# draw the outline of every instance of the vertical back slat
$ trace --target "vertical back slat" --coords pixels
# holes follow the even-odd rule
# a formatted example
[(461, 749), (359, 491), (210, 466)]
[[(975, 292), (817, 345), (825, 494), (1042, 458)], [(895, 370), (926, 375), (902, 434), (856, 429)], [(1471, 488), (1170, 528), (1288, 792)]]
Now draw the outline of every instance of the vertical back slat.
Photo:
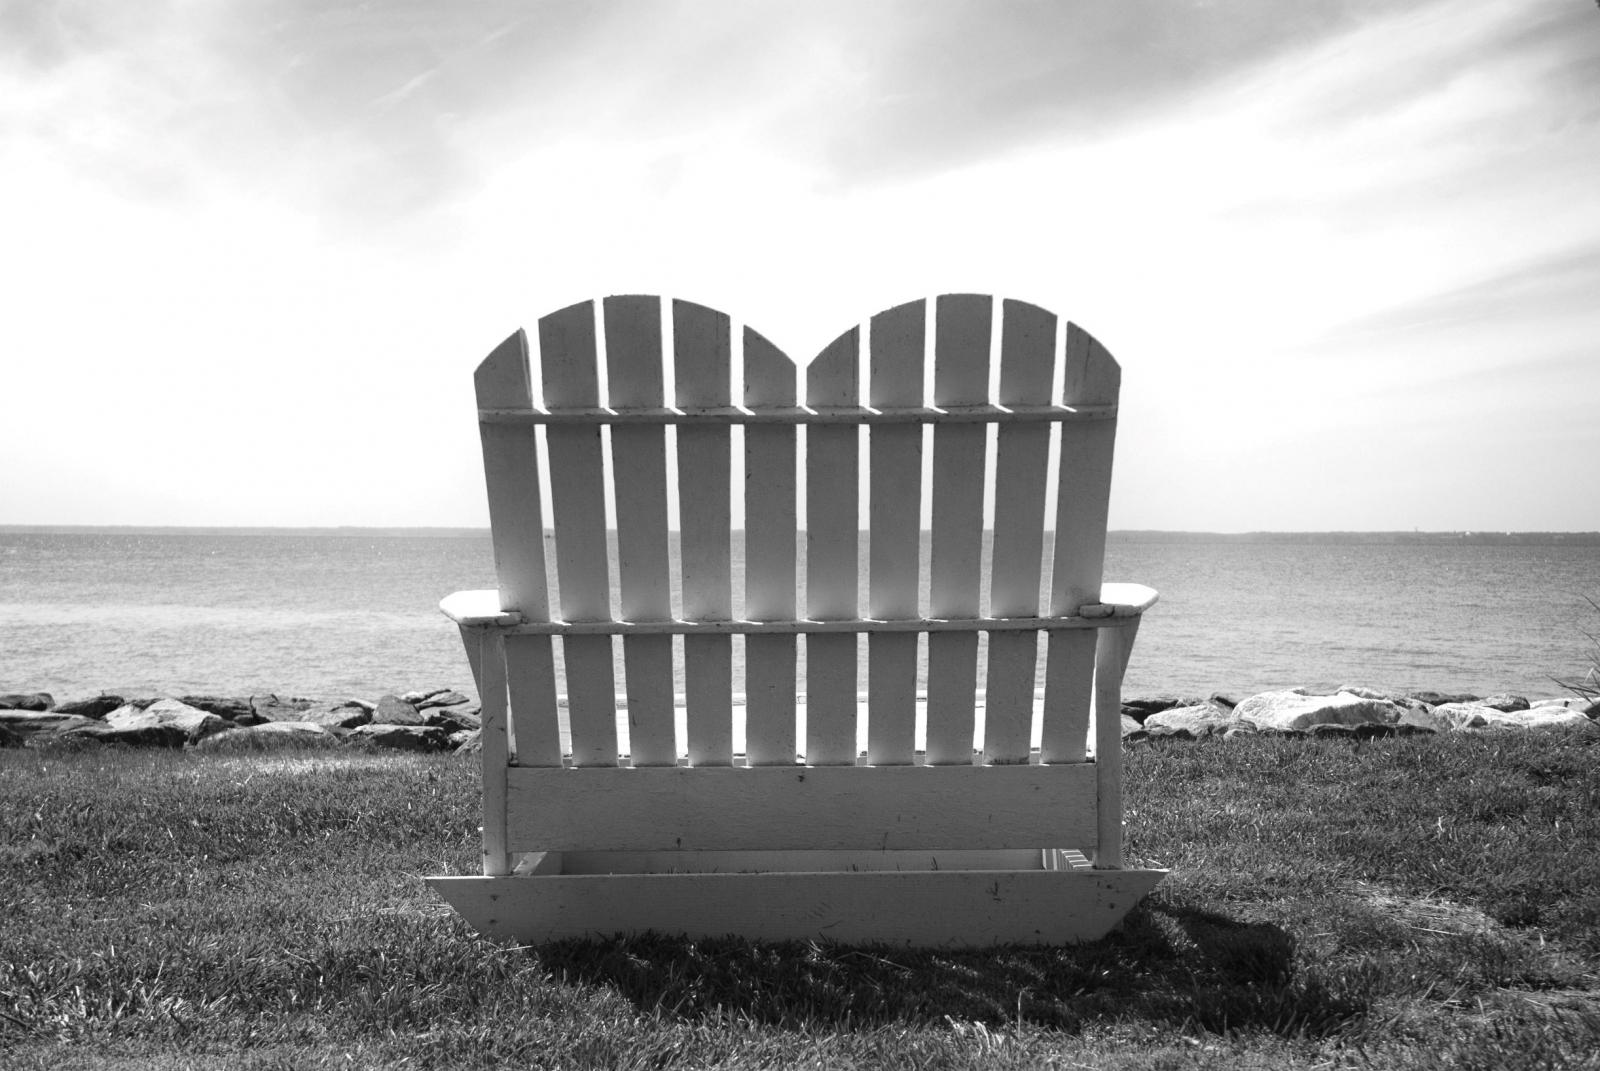
[[(544, 526), (539, 490), (540, 459), (534, 426), (484, 422), (480, 427), (494, 556), (502, 610), (519, 610), (528, 620), (548, 621), (549, 607), (545, 575)], [(528, 345), (525, 333), (519, 330), (493, 351), (475, 371), (475, 394), (479, 408), (531, 409)]]
[[(732, 615), (730, 551), (731, 526), (730, 507), (731, 432), (726, 425), (707, 427), (679, 427), (677, 438), (684, 618), (691, 620), (729, 620)], [(732, 636), (687, 636), (684, 641), (688, 750), (691, 765), (729, 765), (732, 760)], [(730, 324), (727, 316), (702, 306), (677, 300), (673, 305), (676, 405), (685, 410), (728, 406), (730, 399)]]
[[(1115, 425), (1114, 419), (1061, 424), (1057, 509), (1055, 523), (1050, 614), (1069, 616), (1085, 603), (1098, 601), (1103, 567)], [(1044, 761), (1082, 761), (1096, 642), (1092, 633), (1069, 631), (1051, 635), (1046, 673)], [(1064, 356), (1062, 405), (1116, 405), (1120, 386), (1120, 369), (1100, 344), (1075, 324), (1068, 324)]]
[[(982, 543), (982, 514), (985, 473), (985, 427), (980, 424), (937, 424), (933, 432), (932, 540), (930, 570), (930, 617), (977, 617)], [(978, 636), (970, 632), (930, 633), (927, 727), (927, 761), (933, 765), (972, 761)], [(987, 403), (993, 299), (979, 295), (941, 295), (936, 302), (934, 404), (940, 408)]]
[[(881, 424), (870, 428), (869, 583), (869, 616), (879, 619), (912, 618), (918, 615), (918, 574), (922, 428), (915, 424)], [(876, 633), (869, 636), (868, 762), (877, 765), (912, 763), (915, 742), (917, 634), (913, 633)], [(870, 323), (869, 404), (876, 409), (914, 408), (922, 406), (926, 303), (918, 300), (878, 314)]]
[[(857, 617), (859, 533), (858, 492), (859, 441), (857, 426), (810, 425), (806, 451), (807, 617), (822, 620), (845, 620)], [(853, 763), (856, 755), (856, 636), (846, 634), (812, 635), (806, 639), (807, 762), (816, 765)], [(807, 405), (815, 409), (852, 408), (858, 404), (859, 328), (852, 328), (820, 353), (806, 369)]]
[[(609, 571), (607, 559), (601, 424), (553, 425), (546, 430), (550, 456), (551, 510), (556, 542), (557, 570), (562, 617), (569, 622), (610, 620)], [(606, 765), (616, 760), (614, 677), (610, 637), (567, 636), (562, 643), (574, 761), (580, 765)], [(542, 387), (547, 408), (592, 408), (598, 405), (598, 377), (593, 303), (584, 302), (545, 316), (539, 324)]]
[[(990, 613), (996, 617), (1035, 616), (1038, 610), (1049, 436), (1049, 426), (1042, 423), (1002, 423), (997, 430), (995, 494)], [(985, 691), (985, 760), (994, 763), (1013, 763), (1027, 760), (1031, 733), (1038, 639), (1032, 632), (999, 632), (990, 633)], [(1046, 405), (1050, 400), (1057, 318), (1030, 304), (1006, 300), (1002, 305), (999, 405)]]
[[(619, 606), (623, 621), (662, 621), (672, 617), (667, 526), (666, 430), (663, 424), (613, 425), (611, 428), (612, 472), (615, 490), (619, 578)], [(630, 295), (605, 298), (604, 313), (609, 400), (613, 409), (657, 408), (663, 405), (663, 360), (660, 298)], [(676, 763), (671, 638), (666, 636), (626, 636), (623, 641), (630, 747), (635, 765), (660, 765)]]
[[(764, 424), (745, 428), (745, 617), (755, 620), (784, 620), (796, 617), (796, 511), (797, 429), (794, 425)], [(796, 678), (797, 644), (794, 634), (750, 635), (745, 641), (746, 753), (751, 765), (792, 764), (796, 757)], [(758, 333), (747, 328), (743, 335), (744, 404), (752, 410), (795, 406), (797, 370), (792, 361)]]
[(542, 635), (507, 635), (504, 641), (512, 730), (512, 740), (517, 766), (555, 767), (562, 764), (558, 700), (554, 673), (552, 639)]

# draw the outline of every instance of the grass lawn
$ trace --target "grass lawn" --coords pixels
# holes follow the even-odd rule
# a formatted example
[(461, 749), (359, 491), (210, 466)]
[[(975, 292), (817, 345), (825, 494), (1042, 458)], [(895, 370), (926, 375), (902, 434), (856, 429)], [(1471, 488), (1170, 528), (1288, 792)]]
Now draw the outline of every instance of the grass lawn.
[(0, 1065), (9, 1069), (687, 1066), (1249, 1068), (1600, 1068), (1600, 732), (1350, 739), (1248, 739), (1138, 744), (1127, 751), (1130, 861), (1172, 867), (1175, 873), (1106, 941), (1075, 948), (937, 952), (641, 937), (530, 949), (499, 946), (475, 937), (418, 879), (424, 873), (471, 872), (477, 861), (477, 766), (467, 759), (346, 752), (250, 756), (105, 750), (0, 752)]

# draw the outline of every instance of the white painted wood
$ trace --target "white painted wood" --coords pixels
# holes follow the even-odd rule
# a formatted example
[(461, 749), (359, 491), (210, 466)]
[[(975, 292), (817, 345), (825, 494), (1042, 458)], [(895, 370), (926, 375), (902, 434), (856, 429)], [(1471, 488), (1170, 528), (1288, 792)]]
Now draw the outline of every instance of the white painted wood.
[(970, 765), (974, 759), (974, 740), (978, 636), (976, 632), (961, 630), (947, 633), (930, 633), (928, 640), (928, 675), (926, 713), (926, 762), (931, 765)]
[(1043, 865), (1048, 849), (889, 850), (858, 849), (854, 850), (660, 851), (652, 852), (586, 851), (532, 854), (557, 859), (557, 865), (544, 869), (544, 873), (578, 874), (721, 873), (727, 874), (781, 872), (844, 872), (1049, 869)]
[(511, 744), (517, 766), (557, 767), (562, 763), (560, 719), (553, 658), (552, 640), (549, 636), (508, 634), (503, 638), (511, 724)]
[(1052, 843), (1092, 845), (1096, 837), (1094, 764), (1064, 766), (1023, 765), (999, 767), (852, 766), (511, 769), (506, 782), (511, 851), (640, 850), (1035, 848)]
[[(544, 504), (555, 529), (561, 620), (551, 621), (496, 592), (455, 594), (440, 604), (461, 625), (485, 709), (485, 869), (506, 877), (431, 880), (481, 929), (525, 940), (632, 929), (941, 944), (1098, 937), (1162, 876), (1160, 871), (1104, 870), (1121, 865), (1120, 683), (1141, 614), (1157, 599), (1147, 587), (1100, 584), (1118, 372), (1095, 340), (1069, 325), (1061, 404), (1048, 397), (1055, 319), (1025, 303), (1004, 302), (996, 399), (988, 399), (992, 298), (948, 294), (936, 304), (933, 406), (921, 397), (924, 305), (894, 308), (873, 318), (867, 406), (858, 395), (859, 334), (849, 331), (808, 366), (806, 408), (796, 406), (794, 364), (753, 331), (744, 333), (744, 409), (730, 405), (728, 318), (687, 302), (673, 303), (674, 406), (662, 394), (661, 299), (626, 297), (605, 302), (609, 406), (599, 406), (594, 304), (574, 305), (539, 322), (545, 412), (532, 408), (524, 343), (514, 336), (479, 369), (479, 406), (498, 549), (532, 556), (500, 529), (539, 531)], [(1065, 449), (1048, 616), (1037, 606), (1048, 424), (1061, 423)], [(745, 424), (746, 602), (736, 618), (729, 565), (730, 426)], [(921, 426), (934, 425), (932, 599), (924, 620), (916, 603)], [(665, 529), (667, 425), (675, 424), (684, 531), (682, 620), (672, 615)], [(988, 613), (979, 603), (985, 424), (996, 423), (995, 548)], [(614, 591), (605, 564), (602, 428), (610, 424), (623, 565)], [(731, 766), (732, 636), (745, 635), (749, 768)], [(805, 618), (795, 612), (797, 427), (807, 427), (807, 578)], [(683, 634), (691, 767), (679, 767), (671, 729), (671, 636)], [(927, 766), (911, 765), (917, 632), (929, 632)], [(859, 435), (871, 441), (867, 614), (857, 591)], [(617, 767), (612, 635), (625, 645), (633, 767)], [(1042, 764), (1027, 763), (1039, 631), (1049, 632)], [(550, 635), (562, 636), (574, 765), (563, 767)], [(795, 765), (796, 640), (807, 635), (807, 766)], [(978, 635), (987, 632), (985, 766), (972, 764)], [(866, 647), (869, 766), (856, 766), (856, 672)], [(536, 427), (547, 424), (550, 501), (518, 490), (539, 485)], [(1095, 763), (1082, 762), (1090, 698), (1098, 711)]]
[[(645, 424), (612, 427), (611, 439), (618, 554), (620, 615), (628, 621), (663, 621), (672, 619), (667, 513), (667, 484), (664, 427)], [(663, 401), (663, 363), (660, 298), (643, 296), (613, 296), (603, 301), (609, 398), (614, 408), (659, 407)], [(630, 752), (636, 765), (674, 764), (677, 756), (673, 719), (673, 649), (669, 637), (626, 635), (623, 644)]]
[[(730, 432), (726, 426), (679, 427), (677, 438), (684, 618), (691, 620), (729, 620), (732, 615), (731, 556)], [(697, 766), (732, 763), (732, 640), (730, 635), (687, 636), (684, 643), (689, 762)], [(730, 398), (730, 323), (725, 315), (679, 300), (673, 306), (677, 405), (686, 410), (728, 406)]]
[[(918, 617), (919, 520), (921, 513), (922, 431), (916, 424), (884, 424), (870, 429), (869, 568), (869, 613), (874, 619)], [(915, 745), (917, 640), (914, 634), (883, 633), (871, 635), (868, 644), (868, 762), (878, 765), (913, 763)], [(876, 315), (870, 323), (869, 403), (878, 410), (921, 406), (925, 347), (926, 302), (917, 300)]]
[(747, 409), (735, 407), (686, 410), (670, 407), (636, 407), (620, 410), (599, 406), (556, 410), (491, 408), (479, 410), (480, 423), (560, 426), (575, 423), (674, 425), (684, 426), (771, 425), (851, 425), (1034, 423), (1091, 422), (1116, 418), (1116, 406), (998, 406), (981, 404), (946, 410), (936, 407), (910, 407), (881, 410), (870, 408), (826, 408), (818, 410), (796, 406)]
[[(997, 432), (990, 613), (998, 617), (1038, 615), (1049, 429), (1043, 424), (1002, 424)], [(1038, 647), (1035, 633), (990, 632), (987, 652), (984, 757), (990, 763), (1027, 762), (1031, 740)], [(1022, 302), (1006, 301), (1002, 303), (999, 402), (1007, 406), (1049, 404), (1057, 321), (1052, 314)]]
[(745, 642), (746, 758), (752, 766), (793, 765), (797, 758), (796, 727), (796, 666), (797, 644), (794, 634), (748, 635)]
[(1030, 631), (989, 632), (986, 656), (987, 673), (985, 688), (983, 761), (996, 764), (1026, 763), (1029, 759), (1038, 643), (1038, 633)]
[[(983, 489), (985, 476), (984, 429), (978, 425), (937, 425), (933, 433), (930, 617), (972, 618), (979, 615), (979, 571), (981, 562)], [(928, 640), (927, 762), (938, 764), (971, 763), (975, 727), (977, 635), (931, 633)], [(934, 403), (941, 407), (975, 405), (987, 402), (992, 299), (974, 295), (944, 295), (936, 300)]]
[(1097, 618), (1078, 617), (996, 618), (983, 617), (923, 618), (884, 620), (861, 618), (832, 621), (795, 620), (773, 621), (709, 621), (691, 622), (680, 620), (649, 622), (601, 621), (593, 622), (531, 622), (504, 625), (505, 632), (526, 634), (591, 635), (703, 635), (800, 634), (836, 635), (850, 633), (893, 633), (914, 632), (939, 633), (989, 631), (1092, 630), (1105, 624), (1106, 613)]
[(1098, 823), (1093, 864), (1096, 869), (1115, 870), (1122, 867), (1122, 828), (1121, 681), (1131, 642), (1130, 632), (1120, 626), (1100, 630), (1096, 649), (1094, 703), (1096, 747), (1094, 766), (1097, 774), (1097, 793), (1096, 806)]
[(451, 620), (464, 627), (474, 627), (486, 625), (509, 625), (522, 623), (524, 616), (520, 611), (508, 611), (499, 609), (499, 590), (471, 590), (453, 593), (440, 601), (439, 608)]
[[(1055, 614), (1072, 614), (1083, 604), (1100, 602), (1099, 591), (1102, 576), (1111, 469), (1116, 426), (1114, 420), (1095, 423), (1063, 424), (1060, 429), (1060, 462), (1050, 611)], [(1067, 325), (1063, 397), (1064, 404), (1116, 404), (1121, 372), (1105, 348), (1075, 324)]]
[(1061, 630), (1048, 633), (1041, 756), (1044, 763), (1073, 763), (1085, 758), (1097, 632)]
[(484, 874), (491, 877), (510, 873), (507, 781), (509, 758), (506, 669), (501, 637), (497, 630), (487, 629), (477, 630), (480, 652), (480, 678), (481, 758), (483, 793), (482, 860)]
[[(533, 426), (481, 424), (480, 433), (501, 609), (519, 611), (532, 621), (549, 619), (549, 606), (545, 578), (544, 527), (539, 488), (539, 451)], [(520, 329), (501, 344), (479, 366), (474, 376), (478, 407), (532, 407), (527, 337)]]
[[(854, 426), (813, 426), (806, 430), (806, 537), (807, 617), (820, 620), (855, 619), (858, 615), (858, 488), (859, 438)], [(854, 763), (856, 756), (856, 692), (857, 644), (854, 636), (808, 636), (806, 651), (806, 762), (817, 765)], [(807, 404), (813, 408), (856, 405), (858, 400), (859, 328), (852, 328), (820, 353), (806, 368)]]
[[(797, 525), (796, 521), (797, 431), (793, 425), (748, 426), (745, 433), (745, 617), (755, 621), (794, 619), (796, 611)], [(752, 636), (745, 642), (746, 756), (751, 765), (790, 764), (796, 762), (796, 678), (797, 644), (793, 635)], [(796, 400), (797, 370), (792, 362), (758, 333), (746, 327), (743, 338), (744, 402), (753, 412), (765, 407), (792, 407)]]
[(478, 930), (491, 938), (524, 944), (605, 933), (658, 932), (704, 937), (733, 933), (764, 940), (882, 943), (923, 947), (983, 947), (998, 944), (1063, 944), (1099, 940), (1165, 876), (1166, 871), (1040, 870), (919, 873), (828, 873), (430, 878), (428, 882)]

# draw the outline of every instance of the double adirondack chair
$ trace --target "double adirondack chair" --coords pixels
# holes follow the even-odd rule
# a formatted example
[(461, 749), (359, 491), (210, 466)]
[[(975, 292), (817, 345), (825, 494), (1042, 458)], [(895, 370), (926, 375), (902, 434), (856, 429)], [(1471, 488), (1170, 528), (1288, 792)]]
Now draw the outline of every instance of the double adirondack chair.
[[(729, 316), (692, 303), (626, 295), (566, 307), (539, 320), (536, 364), (520, 330), (479, 365), (476, 386), (498, 590), (455, 593), (440, 606), (459, 626), (482, 700), (483, 876), (429, 877), (430, 884), (484, 934), (526, 942), (632, 931), (930, 945), (1073, 942), (1103, 936), (1166, 872), (1121, 865), (1120, 683), (1141, 614), (1157, 597), (1149, 588), (1101, 583), (1120, 370), (1090, 335), (1030, 303), (948, 294), (891, 308), (846, 332), (802, 369), (750, 328), (735, 353)], [(742, 468), (743, 539), (731, 513)], [(675, 461), (678, 537), (669, 530)], [(923, 536), (924, 497), (931, 499), (931, 540)], [(986, 494), (992, 502), (992, 538), (985, 540)]]

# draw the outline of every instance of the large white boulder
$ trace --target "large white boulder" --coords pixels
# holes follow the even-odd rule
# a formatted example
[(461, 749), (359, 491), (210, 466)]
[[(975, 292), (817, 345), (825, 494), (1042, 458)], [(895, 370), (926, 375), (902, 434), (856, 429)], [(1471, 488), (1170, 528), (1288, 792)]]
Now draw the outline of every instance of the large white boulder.
[(1387, 699), (1369, 698), (1349, 692), (1341, 692), (1331, 695), (1312, 695), (1301, 689), (1260, 693), (1242, 701), (1233, 711), (1235, 720), (1262, 731), (1309, 731), (1318, 726), (1393, 726), (1401, 720), (1402, 708)]

